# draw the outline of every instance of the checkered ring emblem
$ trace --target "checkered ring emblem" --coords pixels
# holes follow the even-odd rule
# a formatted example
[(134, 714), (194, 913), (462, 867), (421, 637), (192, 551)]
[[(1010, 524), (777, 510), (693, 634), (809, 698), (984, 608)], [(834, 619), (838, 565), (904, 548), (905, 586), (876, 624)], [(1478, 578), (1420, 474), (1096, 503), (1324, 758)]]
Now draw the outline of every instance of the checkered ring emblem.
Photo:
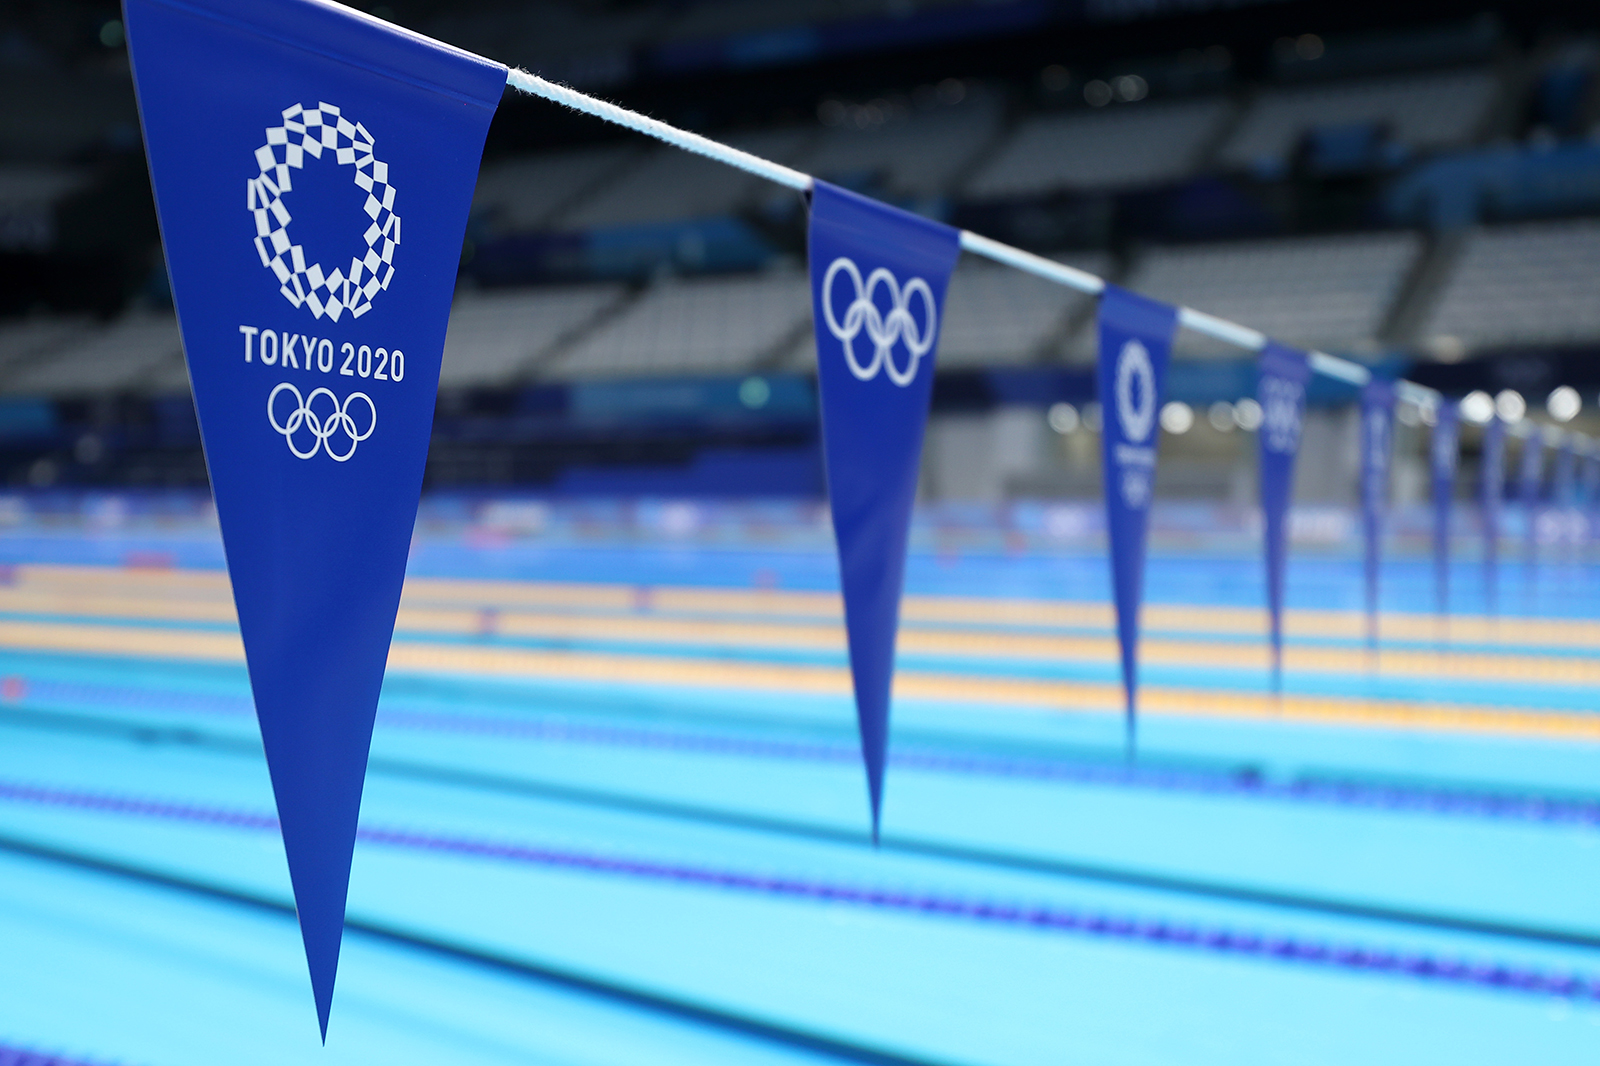
[[(338, 107), (323, 101), (313, 108), (297, 104), (282, 112), (283, 124), (265, 129), (266, 142), (254, 152), (260, 175), (248, 179), (247, 203), (256, 224), (255, 246), (265, 267), (277, 277), (282, 295), (295, 307), (308, 307), (315, 317), (338, 321), (347, 310), (355, 318), (367, 313), (377, 292), (387, 289), (394, 275), (393, 256), (400, 239), (400, 217), (394, 213), (395, 189), (389, 182), (388, 165), (374, 156), (372, 135), (361, 123), (352, 123)], [(327, 151), (338, 165), (352, 167), (354, 184), (367, 193), (364, 209), (366, 254), (351, 259), (348, 269), (306, 262), (303, 247), (293, 241), (289, 229), (292, 217), (287, 204), (295, 170), (303, 169), (307, 156), (320, 160)]]

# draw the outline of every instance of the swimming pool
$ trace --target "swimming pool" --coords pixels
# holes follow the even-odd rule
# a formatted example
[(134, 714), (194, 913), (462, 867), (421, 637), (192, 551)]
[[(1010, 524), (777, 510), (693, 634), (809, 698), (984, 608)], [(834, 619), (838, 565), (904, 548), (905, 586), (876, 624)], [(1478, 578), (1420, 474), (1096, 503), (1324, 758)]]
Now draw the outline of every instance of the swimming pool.
[[(1267, 687), (1258, 559), (1244, 551), (1161, 550), (1151, 559), (1138, 760), (1124, 759), (1104, 560), (1091, 550), (921, 545), (910, 566), (881, 846), (871, 847), (830, 557), (813, 543), (666, 541), (661, 538), (419, 535), (376, 731), (351, 888), (350, 919), (327, 1047), (321, 1051), (227, 589), (208, 529), (95, 532), (28, 529), (0, 538), (0, 770), (0, 1046), (86, 1063), (563, 1062), (1267, 1063), (1589, 1061), (1600, 1030), (1600, 787), (1592, 565), (1575, 556), (1542, 567), (1519, 605), (1520, 569), (1506, 566), (1504, 618), (1432, 619), (1426, 562), (1402, 557), (1390, 565), (1383, 655), (1364, 650), (1354, 560), (1332, 553), (1293, 561), (1285, 693)], [(1466, 610), (1478, 575), (1470, 561), (1457, 568)]]

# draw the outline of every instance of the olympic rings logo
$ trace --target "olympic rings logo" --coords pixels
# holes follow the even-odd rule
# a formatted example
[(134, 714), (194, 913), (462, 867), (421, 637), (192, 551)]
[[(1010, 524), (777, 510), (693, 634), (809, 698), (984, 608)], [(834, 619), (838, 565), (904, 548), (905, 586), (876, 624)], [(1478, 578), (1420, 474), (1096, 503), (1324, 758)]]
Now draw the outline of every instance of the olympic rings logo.
[[(344, 462), (352, 458), (358, 444), (372, 435), (376, 425), (376, 408), (370, 397), (361, 392), (351, 392), (342, 403), (332, 391), (325, 387), (316, 388), (304, 397), (295, 385), (283, 381), (272, 390), (267, 401), (268, 422), (275, 431), (284, 437), (291, 452), (300, 459), (311, 459), (322, 449), (335, 461)], [(294, 405), (283, 422), (279, 421), (276, 409), (278, 397), (286, 392), (292, 395)], [(360, 429), (351, 412), (351, 402), (360, 399), (368, 409), (365, 429)], [(314, 408), (321, 397), (326, 397), (331, 408), (319, 414)], [(334, 440), (337, 435), (348, 440), (348, 448), (336, 452)], [(311, 441), (309, 449), (303, 449), (297, 442), (297, 436), (310, 435)]]
[(1156, 413), (1155, 378), (1153, 366), (1147, 349), (1138, 339), (1131, 339), (1125, 343), (1118, 356), (1115, 381), (1115, 395), (1119, 422), (1128, 441), (1135, 444), (1141, 444), (1148, 439), (1154, 427)]
[[(921, 358), (933, 351), (937, 333), (937, 314), (934, 296), (928, 283), (920, 277), (913, 278), (902, 288), (889, 270), (881, 267), (872, 271), (864, 282), (856, 264), (848, 257), (838, 257), (830, 264), (823, 279), (822, 302), (825, 322), (829, 330), (842, 344), (847, 365), (854, 376), (861, 381), (873, 380), (882, 368), (894, 384), (905, 388), (914, 380)], [(833, 310), (832, 285), (841, 272), (852, 281), (854, 294), (841, 322)], [(871, 360), (865, 367), (858, 362), (852, 343), (864, 330), (875, 348)], [(896, 341), (902, 341), (911, 357), (904, 371), (896, 366), (891, 351)], [(926, 315), (926, 324), (920, 328), (910, 312), (912, 295), (920, 296)], [(880, 284), (884, 287), (892, 307), (885, 316), (872, 300)]]

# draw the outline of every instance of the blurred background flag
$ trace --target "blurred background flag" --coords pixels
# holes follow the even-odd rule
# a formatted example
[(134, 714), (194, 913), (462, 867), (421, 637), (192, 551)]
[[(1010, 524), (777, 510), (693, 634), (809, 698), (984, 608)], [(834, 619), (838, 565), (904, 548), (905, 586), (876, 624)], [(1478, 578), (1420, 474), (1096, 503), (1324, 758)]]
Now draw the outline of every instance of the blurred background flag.
[(1496, 414), (1492, 414), (1484, 429), (1481, 463), (1481, 496), (1486, 607), (1490, 615), (1498, 614), (1498, 556), (1505, 474), (1505, 424)]
[(1536, 430), (1523, 438), (1523, 444), (1519, 467), (1518, 494), (1523, 509), (1525, 546), (1524, 560), (1530, 574), (1537, 559), (1537, 532), (1538, 516), (1543, 477), (1543, 453), (1544, 443), (1541, 433)]
[(1160, 414), (1171, 347), (1177, 323), (1176, 308), (1108, 283), (1100, 297), (1098, 312), (1099, 346), (1098, 391), (1103, 413), (1102, 443), (1107, 524), (1124, 691), (1126, 740), (1128, 756), (1133, 756), (1136, 736), (1137, 652), (1149, 510), (1155, 483)]
[(483, 142), (504, 88), (505, 68), (335, 5), (291, 0), (128, 0), (127, 33), (168, 265), (322, 1032), (326, 1036), (367, 755), (419, 499), (456, 267)]
[(1600, 500), (1600, 456), (1591, 451), (1584, 456), (1579, 481), (1578, 497), (1585, 519), (1584, 527), (1585, 539), (1592, 540), (1594, 532), (1594, 517), (1596, 505)]
[(819, 181), (811, 194), (809, 249), (827, 487), (838, 551), (851, 668), (870, 797), (874, 840), (878, 831), (896, 639), (909, 527), (932, 388), (935, 354), (947, 284), (959, 254), (958, 231)]
[(1575, 456), (1571, 436), (1563, 434), (1557, 448), (1552, 477), (1552, 499), (1556, 506), (1563, 509), (1570, 508), (1575, 502), (1576, 485), (1575, 474)]
[(1282, 618), (1287, 547), (1287, 518), (1292, 495), (1294, 470), (1300, 444), (1305, 410), (1306, 386), (1312, 374), (1305, 354), (1271, 341), (1262, 351), (1258, 364), (1258, 398), (1264, 417), (1259, 433), (1260, 465), (1260, 489), (1264, 523), (1265, 557), (1274, 690), (1281, 690)]
[(1433, 493), (1433, 557), (1434, 561), (1436, 609), (1440, 615), (1447, 615), (1449, 610), (1449, 576), (1451, 513), (1459, 449), (1459, 411), (1454, 401), (1445, 400), (1438, 406), (1430, 451)]
[(1377, 651), (1380, 579), (1383, 526), (1388, 501), (1395, 401), (1393, 382), (1373, 378), (1361, 391), (1361, 428), (1360, 487), (1364, 548), (1365, 601), (1369, 650)]

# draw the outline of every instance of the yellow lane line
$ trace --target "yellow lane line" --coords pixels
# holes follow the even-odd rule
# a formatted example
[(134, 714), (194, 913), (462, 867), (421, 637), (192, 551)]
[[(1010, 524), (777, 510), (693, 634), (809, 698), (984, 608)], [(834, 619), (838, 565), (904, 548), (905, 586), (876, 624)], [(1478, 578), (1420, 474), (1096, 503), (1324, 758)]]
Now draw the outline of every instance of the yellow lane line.
[[(479, 609), (403, 606), (396, 622), (401, 636), (490, 634), (515, 638), (563, 641), (602, 641), (680, 646), (694, 645), (774, 651), (844, 652), (843, 632), (839, 624), (691, 619), (653, 616), (531, 613), (511, 611), (487, 616)], [(1385, 649), (1373, 660), (1358, 648), (1291, 647), (1285, 653), (1286, 669), (1307, 673), (1366, 673), (1374, 668), (1377, 676), (1428, 677), (1541, 684), (1600, 684), (1600, 659), (1494, 653)], [(969, 657), (1003, 661), (1113, 663), (1118, 652), (1113, 637), (922, 628), (910, 623), (902, 629), (898, 646), (904, 654), (931, 657)], [(230, 603), (45, 593), (0, 589), (0, 611), (64, 614), (101, 619), (133, 619), (229, 624), (235, 621)], [(1145, 664), (1186, 668), (1266, 671), (1270, 663), (1265, 645), (1148, 637), (1140, 645)]]
[[(416, 609), (507, 610), (561, 609), (672, 614), (713, 614), (814, 620), (837, 625), (842, 610), (836, 593), (662, 586), (641, 587), (601, 584), (412, 578), (406, 582), (403, 603)], [(16, 587), (0, 590), (0, 598), (44, 595), (140, 598), (184, 602), (201, 619), (203, 603), (230, 604), (227, 576), (219, 572), (31, 565), (17, 568)], [(1600, 621), (1539, 618), (1494, 619), (1481, 616), (1454, 616), (1445, 624), (1431, 614), (1383, 614), (1380, 626), (1384, 639), (1423, 642), (1446, 640), (1483, 644), (1501, 643), (1600, 649)], [(1111, 630), (1113, 619), (1110, 605), (1099, 603), (907, 595), (901, 617), (910, 623)], [(1264, 613), (1258, 608), (1149, 605), (1142, 610), (1146, 632), (1187, 632), (1261, 639), (1265, 633)], [(1289, 637), (1358, 639), (1365, 635), (1364, 617), (1356, 611), (1290, 610), (1285, 617)]]
[[(847, 696), (851, 688), (848, 670), (842, 667), (437, 644), (400, 640), (392, 648), (388, 665), (396, 671), (661, 686), (694, 687)], [(1501, 707), (1438, 705), (1410, 701), (1291, 695), (1279, 700), (1266, 694), (1151, 685), (1141, 690), (1142, 714), (1257, 720), (1600, 741), (1600, 715)], [(120, 626), (0, 622), (0, 648), (215, 662), (242, 662), (244, 652), (237, 634)], [(896, 698), (1072, 712), (1113, 713), (1121, 707), (1121, 688), (1114, 683), (980, 676), (932, 671), (899, 671), (895, 686)]]
[(244, 661), (242, 640), (236, 632), (206, 632), (133, 626), (89, 625), (80, 624), (0, 621), (0, 646), (6, 649), (134, 656), (142, 658), (181, 659), (208, 661)]

